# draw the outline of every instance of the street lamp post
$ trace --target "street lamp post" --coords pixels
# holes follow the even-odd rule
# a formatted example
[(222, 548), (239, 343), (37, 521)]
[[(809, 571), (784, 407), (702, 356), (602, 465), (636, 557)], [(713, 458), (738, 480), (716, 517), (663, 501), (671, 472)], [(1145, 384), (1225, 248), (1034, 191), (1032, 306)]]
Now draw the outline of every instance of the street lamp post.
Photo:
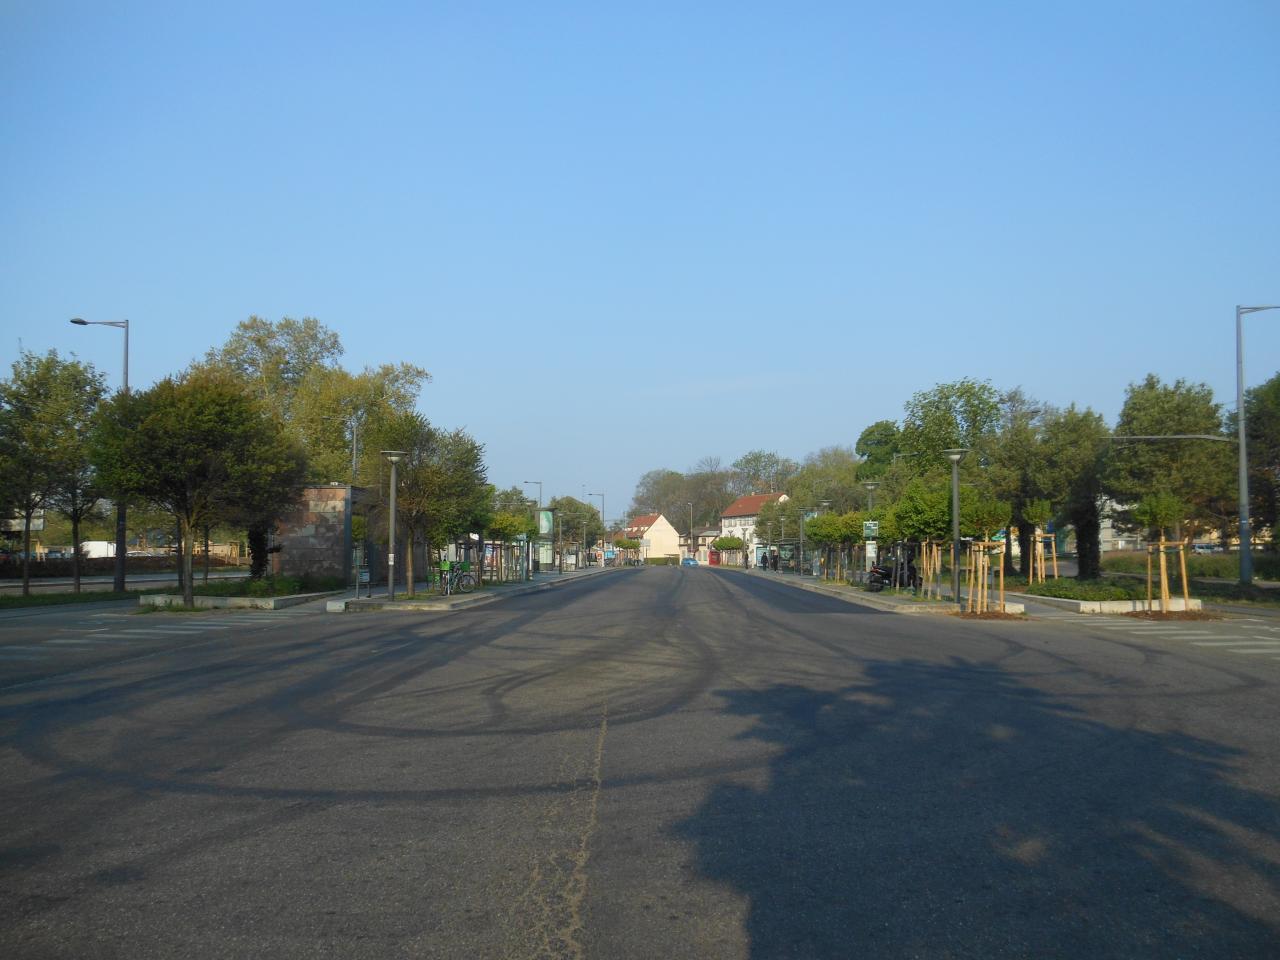
[(1239, 537), (1240, 541), (1239, 580), (1242, 585), (1251, 585), (1253, 576), (1251, 546), (1251, 535), (1246, 442), (1246, 414), (1244, 396), (1244, 353), (1242, 327), (1243, 315), (1269, 310), (1280, 309), (1280, 305), (1242, 306), (1236, 305), (1237, 396), (1239, 499)]
[[(116, 501), (116, 541), (113, 590), (122, 593), (126, 587), (127, 529), (127, 511), (124, 498), (117, 494)], [(128, 364), (129, 352), (129, 321), (88, 321), (81, 318), (73, 318), (69, 321), (77, 326), (100, 325), (118, 328), (124, 330), (122, 392), (126, 397), (129, 393)]]
[(403, 451), (385, 450), (381, 453), (391, 464), (389, 503), (389, 532), (388, 561), (388, 600), (394, 600), (395, 592), (395, 550), (396, 516), (397, 464), (407, 453)]
[(868, 511), (869, 515), (873, 511), (874, 495), (874, 491), (879, 485), (879, 481), (865, 481), (863, 485), (867, 491), (868, 495)]
[(693, 502), (687, 502), (689, 509), (689, 555), (692, 559), (695, 555), (693, 520)]
[(953, 597), (959, 610), (963, 610), (963, 604), (960, 594), (960, 572), (959, 567), (960, 545), (960, 512), (958, 463), (966, 451), (965, 449), (949, 449), (944, 451), (952, 466), (952, 531), (953, 537), (951, 563)]

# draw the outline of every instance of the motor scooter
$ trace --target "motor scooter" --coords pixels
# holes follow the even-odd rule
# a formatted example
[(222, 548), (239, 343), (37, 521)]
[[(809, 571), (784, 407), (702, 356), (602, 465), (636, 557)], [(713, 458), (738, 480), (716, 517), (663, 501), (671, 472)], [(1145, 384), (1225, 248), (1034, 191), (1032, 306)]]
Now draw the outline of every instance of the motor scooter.
[[(878, 592), (886, 586), (894, 585), (895, 571), (892, 564), (877, 563), (873, 565), (868, 573), (867, 587), (870, 592)], [(918, 589), (922, 583), (913, 563), (897, 566), (897, 579), (899, 587), (909, 587)]]

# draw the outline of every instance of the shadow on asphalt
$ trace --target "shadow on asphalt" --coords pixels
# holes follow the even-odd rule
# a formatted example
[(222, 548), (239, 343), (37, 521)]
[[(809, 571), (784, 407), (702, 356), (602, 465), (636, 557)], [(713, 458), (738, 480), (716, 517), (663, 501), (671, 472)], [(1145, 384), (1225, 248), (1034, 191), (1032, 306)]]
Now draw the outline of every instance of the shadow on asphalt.
[(764, 791), (726, 782), (715, 788), (697, 814), (676, 828), (694, 846), (701, 874), (747, 896), (752, 958), (947, 957), (1276, 957), (1280, 814), (1273, 799), (1232, 784), (1239, 752), (1205, 740), (1107, 727), (992, 668), (966, 664), (881, 663), (870, 665), (867, 684), (832, 692), (785, 684), (758, 691), (722, 690), (728, 713), (756, 720), (744, 736), (780, 747)]

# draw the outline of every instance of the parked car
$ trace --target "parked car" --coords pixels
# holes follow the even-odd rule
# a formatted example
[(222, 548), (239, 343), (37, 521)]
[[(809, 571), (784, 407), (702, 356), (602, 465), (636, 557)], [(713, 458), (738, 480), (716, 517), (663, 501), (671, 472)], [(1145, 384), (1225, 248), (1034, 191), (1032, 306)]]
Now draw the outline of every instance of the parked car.
[(697, 559), (690, 557), (686, 557), (682, 559), (681, 564), (683, 566), (693, 566), (695, 567), (699, 565), (699, 563)]

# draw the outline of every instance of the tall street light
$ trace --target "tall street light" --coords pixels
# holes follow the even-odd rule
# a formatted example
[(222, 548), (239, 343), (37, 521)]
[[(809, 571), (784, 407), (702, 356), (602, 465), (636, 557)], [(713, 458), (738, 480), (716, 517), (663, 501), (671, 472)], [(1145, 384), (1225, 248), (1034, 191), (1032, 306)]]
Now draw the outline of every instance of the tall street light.
[(963, 604), (960, 594), (960, 577), (959, 562), (960, 540), (960, 511), (958, 463), (967, 449), (954, 448), (943, 451), (952, 464), (952, 532), (953, 536), (951, 564), (953, 597), (959, 609), (963, 611)]
[(693, 520), (693, 502), (687, 502), (689, 509), (689, 555), (691, 558), (695, 557)]
[(1239, 494), (1239, 534), (1240, 544), (1239, 567), (1239, 580), (1242, 585), (1252, 584), (1253, 570), (1251, 548), (1251, 536), (1246, 443), (1246, 415), (1244, 395), (1244, 353), (1242, 329), (1242, 319), (1244, 315), (1268, 310), (1280, 309), (1280, 305), (1242, 306), (1236, 305), (1237, 397)]
[[(123, 592), (126, 587), (127, 529), (126, 505), (123, 496), (116, 495), (116, 541), (113, 589), (117, 592)], [(122, 394), (127, 396), (129, 392), (128, 371), (129, 343), (129, 321), (88, 321), (81, 318), (71, 318), (70, 323), (80, 326), (101, 325), (123, 329), (124, 335)]]
[(391, 463), (389, 503), (388, 589), (388, 598), (394, 601), (395, 591), (395, 550), (396, 518), (397, 464), (403, 457), (407, 456), (407, 451), (385, 450), (381, 454)]
[(873, 498), (875, 489), (879, 486), (879, 482), (875, 481), (865, 481), (863, 484), (868, 493), (868, 513), (870, 514), (873, 509)]

